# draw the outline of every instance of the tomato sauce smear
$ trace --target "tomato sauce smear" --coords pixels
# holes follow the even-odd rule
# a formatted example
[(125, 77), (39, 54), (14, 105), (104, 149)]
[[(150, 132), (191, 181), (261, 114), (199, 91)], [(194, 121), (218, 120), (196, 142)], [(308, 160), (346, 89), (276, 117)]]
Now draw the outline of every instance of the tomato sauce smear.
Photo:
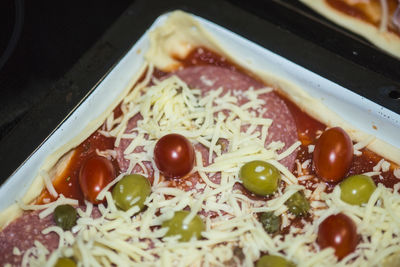
[[(371, 14), (371, 10), (379, 9), (378, 12), (381, 12), (381, 4), (379, 0), (373, 0), (357, 3), (353, 5), (348, 4), (345, 0), (325, 0), (328, 5), (332, 8), (338, 11), (351, 17), (356, 18), (373, 25), (379, 28), (380, 24), (380, 21), (376, 21), (375, 13)], [(388, 0), (387, 2), (389, 18), (391, 18), (399, 4), (397, 0)], [(395, 28), (390, 21), (387, 24), (387, 30), (390, 32), (400, 36), (400, 31)]]
[[(78, 146), (74, 150), (73, 154), (67, 167), (53, 182), (54, 187), (59, 194), (62, 194), (66, 197), (79, 200), (80, 204), (83, 204), (84, 197), (79, 184), (79, 174), (81, 167), (86, 160), (96, 154), (96, 150), (101, 151), (114, 148), (115, 138), (107, 137), (96, 131)], [(45, 188), (37, 200), (37, 204), (47, 203), (55, 200), (53, 196), (49, 192)], [(116, 161), (112, 161), (114, 168), (118, 174), (118, 165)]]

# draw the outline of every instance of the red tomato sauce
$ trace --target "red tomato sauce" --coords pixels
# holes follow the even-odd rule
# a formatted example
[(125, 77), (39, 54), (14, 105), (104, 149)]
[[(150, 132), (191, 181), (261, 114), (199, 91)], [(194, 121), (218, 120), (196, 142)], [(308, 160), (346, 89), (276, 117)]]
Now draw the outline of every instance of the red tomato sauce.
[[(381, 26), (380, 25), (380, 21), (376, 22), (366, 11), (366, 5), (371, 5), (371, 8), (378, 7), (380, 8), (377, 12), (381, 12), (380, 4), (380, 0), (373, 0), (369, 2), (360, 4), (350, 5), (345, 2), (346, 1), (340, 0), (325, 0), (327, 4), (338, 11), (350, 16), (364, 21), (377, 27)], [(397, 35), (400, 36), (400, 32), (394, 28), (390, 22), (390, 19), (395, 11), (398, 5), (397, 0), (387, 0), (388, 8), (389, 21), (387, 27), (388, 31)]]
[[(100, 151), (108, 149), (113, 149), (114, 147), (115, 138), (110, 138), (103, 135), (96, 131), (75, 149), (75, 151), (67, 167), (63, 172), (53, 183), (55, 188), (58, 193), (70, 198), (77, 199), (83, 204), (83, 195), (79, 183), (79, 175), (80, 169), (85, 160), (94, 155), (96, 155), (96, 148)], [(37, 201), (38, 204), (42, 204), (46, 202), (53, 201), (55, 200), (47, 190), (48, 189), (44, 189)], [(118, 165), (116, 162), (112, 162), (116, 170), (118, 170)]]
[(348, 5), (347, 3), (341, 0), (326, 0), (327, 3), (333, 8), (339, 11), (352, 17), (354, 17), (362, 20), (375, 25), (376, 26), (377, 26), (362, 9), (355, 6)]
[(280, 95), (282, 97), (289, 109), (292, 114), (296, 124), (299, 139), (303, 146), (307, 146), (315, 141), (318, 131), (323, 131), (326, 127), (324, 124), (312, 118), (298, 107), (292, 102), (286, 98)]
[[(115, 138), (107, 138), (96, 131), (80, 145), (76, 149), (76, 151), (69, 165), (59, 178), (54, 183), (55, 189), (59, 194), (82, 201), (83, 197), (78, 181), (79, 171), (83, 163), (87, 158), (96, 153), (96, 149), (100, 150), (113, 149), (114, 147)], [(293, 116), (297, 127), (298, 137), (302, 144), (298, 151), (297, 160), (301, 163), (312, 159), (313, 154), (309, 152), (308, 146), (315, 144), (318, 135), (327, 127), (311, 117), (285, 97), (280, 94), (278, 95), (284, 100)], [(195, 49), (183, 60), (180, 61), (183, 67), (195, 65), (212, 65), (219, 66), (243, 72), (240, 68), (223, 57), (205, 48)], [(368, 149), (362, 149), (362, 156), (354, 156), (350, 169), (347, 173), (346, 177), (354, 174), (358, 174), (372, 171), (372, 168), (383, 158)], [(376, 183), (381, 183), (390, 188), (399, 181), (393, 174), (393, 169), (399, 167), (392, 162), (390, 171), (382, 173), (382, 179), (378, 177), (373, 178)], [(183, 189), (194, 188), (186, 185), (186, 180), (194, 184), (201, 181), (200, 176), (195, 174), (183, 179), (173, 179), (170, 186), (177, 186)], [(298, 182), (305, 186), (307, 189), (314, 190), (313, 185), (321, 181), (317, 178)], [(47, 198), (49, 202), (55, 200), (45, 188), (37, 202), (43, 204)], [(257, 197), (247, 192), (241, 185), (237, 185), (248, 197), (267, 200), (273, 196), (261, 197)], [(308, 174), (315, 175), (314, 167), (310, 163), (308, 167), (302, 170), (302, 175)], [(168, 73), (156, 69), (153, 77), (160, 78), (168, 74)], [(325, 191), (329, 192), (333, 190), (335, 184), (331, 183), (326, 183), (327, 187)], [(292, 221), (292, 225), (302, 226), (301, 218)], [(114, 111), (116, 116), (122, 113), (119, 105)], [(119, 174), (118, 164), (114, 160), (113, 165), (115, 166), (117, 175)], [(300, 176), (295, 167), (294, 175)], [(305, 220), (312, 220), (306, 217)]]
[(236, 70), (240, 69), (239, 67), (232, 63), (224, 57), (221, 56), (205, 48), (200, 47), (202, 48), (194, 49), (188, 54), (184, 60), (179, 60), (183, 67), (198, 66), (210, 65), (217, 66), (225, 68), (232, 70)]

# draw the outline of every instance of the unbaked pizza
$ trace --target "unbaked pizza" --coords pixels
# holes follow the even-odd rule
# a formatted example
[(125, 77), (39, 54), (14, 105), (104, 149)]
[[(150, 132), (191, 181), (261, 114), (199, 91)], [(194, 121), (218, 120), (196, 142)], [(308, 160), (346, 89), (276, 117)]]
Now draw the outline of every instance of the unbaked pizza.
[(257, 70), (241, 66), (191, 15), (177, 11), (170, 14), (165, 22), (149, 33), (150, 47), (146, 54), (146, 62), (133, 84), (99, 119), (93, 122), (97, 130), (85, 132), (49, 156), (24, 199), (1, 213), (0, 261), (3, 266), (301, 266), (398, 266), (400, 259), (400, 149), (354, 128), (295, 85)]
[(299, 0), (327, 18), (339, 25), (365, 38), (373, 44), (400, 59), (400, 2), (397, 0)]

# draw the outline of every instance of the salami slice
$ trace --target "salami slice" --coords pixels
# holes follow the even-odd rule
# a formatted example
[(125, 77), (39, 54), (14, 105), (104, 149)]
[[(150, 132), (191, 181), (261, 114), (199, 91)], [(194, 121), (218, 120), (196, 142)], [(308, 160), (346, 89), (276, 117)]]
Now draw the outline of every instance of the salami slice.
[[(24, 254), (27, 250), (35, 246), (35, 241), (39, 242), (49, 251), (48, 256), (59, 246), (59, 236), (54, 232), (50, 232), (45, 235), (42, 231), (47, 228), (55, 225), (53, 218), (53, 213), (44, 218), (40, 219), (39, 214), (42, 210), (38, 210), (36, 211), (30, 211), (24, 212), (21, 216), (11, 223), (0, 232), (0, 265), (9, 263), (12, 266), (21, 266)], [(101, 216), (99, 209), (96, 206), (92, 208), (91, 218), (97, 218)], [(86, 210), (86, 206), (79, 206), (84, 211)]]
[(47, 235), (42, 234), (43, 229), (55, 225), (52, 218), (53, 214), (41, 219), (40, 219), (38, 215), (40, 211), (34, 211), (32, 212), (26, 212), (0, 232), (0, 263), (5, 264), (9, 263), (13, 266), (20, 266), (22, 261), (23, 254), (30, 248), (34, 247), (34, 242), (37, 241), (44, 245), (50, 252), (58, 247), (59, 239), (57, 234), (53, 232), (46, 234)]
[[(131, 140), (125, 139), (121, 139), (120, 144), (115, 149), (117, 153), (117, 161), (121, 172), (126, 172), (129, 167), (129, 161), (124, 158), (124, 153), (125, 149), (130, 145)], [(137, 122), (142, 119), (142, 117), (139, 113), (129, 120), (126, 132), (137, 126)], [(153, 170), (151, 164), (152, 163), (145, 163), (145, 167), (146, 167), (150, 176), (153, 174)], [(137, 173), (142, 171), (142, 168), (138, 165), (137, 165), (133, 167), (132, 173)], [(139, 147), (134, 150), (135, 154), (143, 151), (143, 147)]]
[[(257, 89), (265, 87), (262, 83), (248, 76), (237, 71), (221, 67), (213, 66), (196, 66), (185, 68), (174, 73), (192, 88), (197, 88), (202, 90), (204, 96), (208, 91), (217, 89), (223, 87), (223, 94), (232, 91), (240, 92), (250, 88)], [(266, 141), (266, 145), (273, 141), (282, 141), (285, 145), (281, 152), (285, 150), (298, 140), (297, 130), (295, 122), (291, 113), (283, 100), (277, 93), (272, 91), (258, 96), (265, 101), (265, 109), (263, 117), (272, 119), (273, 122), (268, 131), (268, 137)], [(123, 158), (123, 152), (129, 144), (131, 140), (123, 140), (117, 148), (117, 158), (121, 171), (126, 171), (129, 166), (129, 161)], [(297, 153), (294, 152), (280, 161), (290, 170), (293, 169)], [(137, 126), (138, 117), (133, 117), (128, 124), (128, 130)], [(203, 158), (208, 158), (208, 149), (196, 145), (196, 149), (201, 151)], [(243, 104), (248, 101), (243, 98), (239, 98), (239, 105)], [(151, 164), (145, 166), (152, 173)], [(138, 165), (133, 171), (140, 171)]]
[[(258, 89), (266, 86), (263, 84), (248, 76), (233, 70), (225, 68), (213, 66), (196, 66), (194, 67), (186, 68), (176, 72), (176, 75), (186, 82), (191, 87), (201, 88), (203, 95), (210, 90), (216, 89), (222, 87), (225, 92), (236, 90), (240, 91), (247, 90), (251, 87)], [(285, 150), (298, 140), (296, 124), (288, 108), (282, 99), (275, 92), (271, 92), (259, 96), (265, 101), (265, 106), (266, 110), (263, 115), (264, 118), (269, 118), (273, 120), (272, 124), (269, 128), (266, 145), (273, 141), (281, 141), (286, 144), (281, 151)], [(293, 168), (297, 153), (294, 153), (280, 161), (291, 171)], [(240, 104), (243, 104), (247, 101), (239, 98)]]

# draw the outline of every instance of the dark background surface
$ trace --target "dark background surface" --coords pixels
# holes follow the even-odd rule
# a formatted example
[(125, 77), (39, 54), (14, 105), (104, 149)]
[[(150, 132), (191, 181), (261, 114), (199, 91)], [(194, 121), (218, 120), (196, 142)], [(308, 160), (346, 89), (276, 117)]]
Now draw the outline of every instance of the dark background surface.
[(399, 92), (400, 72), (400, 61), (376, 49), (360, 38), (356, 37), (326, 21), (296, 1), (263, 0), (245, 1), (191, 1), (175, 0), (167, 1), (145, 0), (114, 0), (60, 1), (40, 0), (34, 1), (2, 0), (0, 7), (0, 183), (6, 179), (47, 137), (137, 40), (160, 14), (179, 8), (201, 16), (233, 31), (259, 44), (400, 114)]
[[(0, 139), (26, 114), (31, 107), (42, 100), (52, 89), (54, 83), (59, 80), (100, 37), (133, 1), (129, 0), (120, 0), (116, 1), (108, 0), (97, 1), (93, 0), (81, 1), (55, 1), (41, 0), (37, 1), (3, 0), (0, 5), (0, 26), (1, 38), (0, 49), (2, 57), (0, 73), (0, 104), (1, 108), (0, 119)], [(10, 44), (9, 50), (5, 51), (8, 44)], [(16, 35), (12, 36), (14, 30)]]

